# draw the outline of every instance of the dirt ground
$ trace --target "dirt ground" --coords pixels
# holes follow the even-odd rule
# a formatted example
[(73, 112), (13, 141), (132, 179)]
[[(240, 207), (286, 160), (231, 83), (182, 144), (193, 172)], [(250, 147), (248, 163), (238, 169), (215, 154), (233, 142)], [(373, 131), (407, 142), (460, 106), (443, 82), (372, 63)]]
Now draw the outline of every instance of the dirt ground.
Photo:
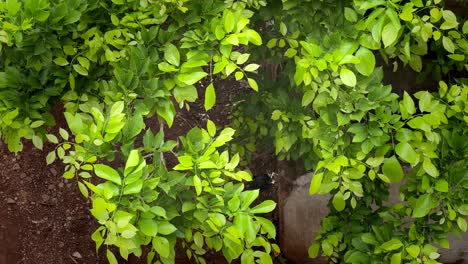
[[(0, 264), (83, 264), (108, 263), (101, 248), (100, 253), (96, 252), (94, 243), (90, 238), (91, 233), (96, 229), (97, 223), (88, 211), (90, 204), (80, 193), (75, 182), (66, 180), (62, 177), (63, 165), (57, 162), (46, 167), (45, 157), (53, 146), (46, 144), (43, 151), (35, 149), (32, 144), (27, 142), (23, 151), (16, 156), (8, 151), (5, 144), (0, 143)], [(190, 104), (190, 111), (181, 111), (172, 128), (167, 130), (166, 134), (168, 138), (175, 138), (186, 133), (190, 128), (197, 125), (203, 126), (207, 119), (212, 119), (217, 125), (226, 125), (233, 98), (243, 93), (247, 94), (251, 92), (247, 88), (230, 86), (228, 81), (227, 85), (217, 87), (218, 102), (215, 107), (206, 114), (203, 108), (203, 84), (199, 88), (200, 99), (195, 103)], [(58, 127), (66, 127), (59, 106), (53, 112), (57, 119), (58, 126), (50, 130), (57, 131)], [(262, 194), (263, 199), (275, 199), (275, 188), (267, 188)], [(226, 263), (217, 255), (210, 255), (206, 257), (208, 263)], [(257, 163), (262, 164), (266, 162), (274, 163), (274, 157), (263, 156)], [(146, 258), (132, 258), (127, 262), (120, 263), (146, 263)], [(252, 171), (257, 175), (263, 174), (261, 167), (252, 166)], [(189, 263), (185, 257), (179, 256), (177, 263)], [(275, 221), (277, 217), (273, 214), (269, 216)], [(148, 125), (152, 127), (154, 123), (150, 121)]]

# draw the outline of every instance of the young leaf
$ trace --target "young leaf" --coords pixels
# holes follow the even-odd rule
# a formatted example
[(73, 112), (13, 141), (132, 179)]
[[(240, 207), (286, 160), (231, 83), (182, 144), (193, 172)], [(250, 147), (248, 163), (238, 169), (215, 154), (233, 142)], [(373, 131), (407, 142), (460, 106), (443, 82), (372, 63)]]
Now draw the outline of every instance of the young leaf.
[(177, 75), (177, 79), (187, 85), (192, 85), (196, 83), (208, 75), (206, 72), (193, 72), (191, 73), (185, 73)]
[[(118, 264), (118, 262), (116, 258), (112, 252), (108, 249), (107, 248), (106, 255), (107, 259), (109, 262), (109, 264)], [(112, 0), (114, 1), (116, 0)]]
[(121, 185), (121, 180), (120, 176), (118, 172), (112, 168), (106, 165), (102, 164), (95, 164), (94, 167), (95, 175), (103, 179), (108, 180), (115, 183), (119, 185)]
[(392, 251), (398, 249), (403, 246), (403, 243), (398, 239), (394, 238), (382, 244), (380, 247), (381, 248), (386, 251)]
[(47, 165), (48, 165), (52, 164), (55, 160), (56, 159), (56, 155), (55, 151), (51, 151), (51, 153), (50, 151), (46, 157), (46, 161)]
[(152, 242), (152, 246), (161, 257), (165, 258), (169, 257), (170, 253), (170, 245), (168, 240), (164, 237), (157, 236), (153, 238)]
[(319, 190), (322, 183), (323, 174), (322, 172), (320, 173), (315, 173), (312, 177), (311, 183), (309, 189), (309, 194), (311, 195), (316, 194)]
[(254, 90), (258, 92), (258, 86), (257, 82), (253, 79), (251, 78), (247, 78), (248, 83), (250, 87)]
[(432, 203), (430, 194), (425, 194), (423, 195), (422, 195), (418, 198), (414, 207), (412, 216), (415, 218), (420, 218), (426, 216), (432, 209)]
[(399, 28), (396, 28), (394, 24), (392, 22), (388, 22), (383, 29), (382, 36), (382, 40), (384, 44), (385, 47), (389, 47), (390, 46), (397, 40), (398, 36)]
[(89, 194), (87, 187), (82, 183), (80, 182), (78, 182), (78, 186), (81, 193), (85, 198), (88, 198)]
[(215, 105), (216, 101), (216, 94), (213, 83), (210, 83), (207, 88), (206, 87), (205, 94), (204, 107), (207, 112), (209, 110)]
[(32, 138), (32, 141), (35, 147), (41, 150), (43, 149), (43, 142), (42, 138), (36, 135), (35, 134)]
[(74, 70), (79, 74), (84, 76), (88, 76), (88, 70), (87, 70), (82, 66), (78, 64), (74, 64), (73, 67)]
[(359, 60), (359, 63), (355, 65), (357, 71), (361, 74), (366, 76), (370, 76), (374, 70), (376, 61), (375, 58), (374, 54), (369, 50), (363, 47), (362, 47), (356, 52), (356, 56)]
[(164, 53), (164, 57), (167, 62), (177, 67), (180, 65), (180, 54), (176, 46), (171, 43), (169, 43), (165, 46)]
[(193, 178), (193, 182), (197, 195), (200, 195), (202, 191), (202, 187), (200, 178), (196, 175), (194, 175)]
[(334, 207), (337, 211), (343, 211), (345, 207), (345, 202), (343, 194), (340, 192), (337, 192), (333, 198), (332, 203)]
[(400, 163), (399, 162), (395, 156), (390, 157), (392, 158), (387, 159), (384, 163), (382, 167), (382, 171), (387, 178), (392, 182), (399, 182), (402, 180), (404, 173)]
[(411, 164), (415, 164), (419, 162), (419, 157), (418, 153), (415, 152), (413, 148), (409, 143), (405, 142), (399, 142), (395, 148), (397, 155), (405, 161)]
[(268, 200), (261, 203), (254, 207), (250, 210), (252, 214), (264, 213), (268, 213), (272, 211), (273, 211), (276, 206), (276, 204), (275, 202), (271, 200)]
[(350, 70), (344, 67), (343, 67), (340, 72), (340, 78), (344, 84), (351, 87), (355, 87), (357, 82), (355, 74)]

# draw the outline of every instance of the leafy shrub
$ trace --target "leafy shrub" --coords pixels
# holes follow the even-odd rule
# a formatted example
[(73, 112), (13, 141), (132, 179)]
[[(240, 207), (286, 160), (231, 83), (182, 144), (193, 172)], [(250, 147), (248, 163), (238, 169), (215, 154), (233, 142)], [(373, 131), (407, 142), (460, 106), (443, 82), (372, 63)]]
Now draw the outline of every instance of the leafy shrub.
[[(259, 191), (244, 191), (241, 182), (251, 180), (250, 172), (236, 168), (249, 160), (249, 152), (269, 149), (281, 159), (301, 160), (314, 174), (309, 193), (332, 193), (331, 214), (322, 221), (322, 229), (308, 252), (313, 257), (321, 253), (334, 263), (437, 263), (437, 244), (448, 248), (447, 234), (466, 232), (468, 178), (466, 174), (467, 146), (468, 82), (463, 77), (467, 72), (468, 23), (446, 8), (441, 0), (381, 1), (357, 0), (283, 1), (243, 0), (176, 1), (130, 0), (93, 1), (7, 0), (0, 2), (0, 57), (0, 129), (2, 138), (13, 152), (22, 151), (22, 138), (29, 139), (41, 150), (45, 140), (57, 145), (46, 157), (49, 164), (59, 159), (66, 165), (64, 178), (76, 180), (81, 193), (92, 200), (91, 212), (101, 225), (92, 236), (98, 248), (103, 244), (117, 247), (125, 259), (129, 254), (142, 255), (142, 246), (151, 244), (148, 262), (174, 263), (176, 241), (180, 240), (188, 256), (201, 264), (206, 250), (221, 251), (228, 261), (238, 258), (244, 263), (271, 263), (271, 253), (279, 254), (278, 246), (270, 242), (277, 233), (271, 221), (256, 215), (272, 211), (276, 205), (270, 200), (251, 207)], [(197, 87), (204, 89), (204, 107), (208, 112), (216, 103), (216, 79), (232, 78), (256, 91), (238, 105), (230, 128), (219, 129), (209, 120), (206, 129), (194, 128), (177, 142), (165, 139), (164, 128), (173, 126), (178, 109), (199, 98)], [(406, 66), (438, 82), (437, 92), (397, 93), (383, 83), (383, 70), (375, 65), (377, 52), (384, 61), (393, 63), (395, 68)], [(59, 129), (60, 139), (45, 129), (55, 123), (49, 111), (56, 102), (62, 103), (69, 130)], [(399, 202), (387, 206), (389, 184), (402, 182)], [(161, 127), (155, 135), (144, 123), (149, 118), (157, 119)], [(165, 162), (166, 155), (175, 155), (179, 163), (171, 169)], [(109, 248), (107, 254), (110, 264), (118, 261)], [(410, 173), (403, 170), (403, 164), (411, 166)]]

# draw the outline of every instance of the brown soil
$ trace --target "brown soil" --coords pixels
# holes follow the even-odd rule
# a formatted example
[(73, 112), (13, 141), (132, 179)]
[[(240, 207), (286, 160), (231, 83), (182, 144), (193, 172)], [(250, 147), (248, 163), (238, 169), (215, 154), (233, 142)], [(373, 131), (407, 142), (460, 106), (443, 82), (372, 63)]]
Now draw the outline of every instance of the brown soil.
[[(89, 209), (90, 204), (79, 192), (75, 182), (66, 180), (62, 178), (63, 164), (55, 163), (46, 167), (45, 157), (53, 146), (46, 144), (43, 151), (35, 149), (31, 143), (27, 142), (23, 151), (17, 156), (8, 152), (7, 147), (0, 141), (0, 264), (81, 264), (108, 263), (101, 249), (98, 255), (95, 250), (95, 245), (90, 236), (97, 226), (96, 221), (90, 216)], [(203, 107), (203, 99), (204, 89), (202, 84), (199, 88), (200, 99), (190, 105), (190, 111), (181, 110), (173, 127), (166, 130), (166, 137), (174, 139), (186, 133), (191, 127), (198, 126), (204, 127), (207, 119), (211, 119), (219, 126), (226, 125), (233, 98), (241, 93), (247, 93), (251, 92), (245, 88), (233, 85), (233, 82), (223, 81), (223, 85), (215, 85), (218, 98), (215, 108), (206, 113)], [(257, 166), (253, 165), (252, 170), (256, 176), (265, 173), (264, 163), (274, 163), (274, 157), (262, 155)], [(53, 112), (57, 119), (58, 126), (50, 130), (57, 131), (57, 127), (66, 127), (59, 106)], [(262, 194), (262, 199), (276, 199), (276, 189), (268, 187)], [(207, 254), (207, 263), (227, 263), (217, 254)], [(146, 263), (146, 258), (132, 258), (126, 263)], [(181, 256), (176, 263), (190, 263), (185, 257)], [(153, 128), (157, 122), (149, 120), (148, 125)], [(275, 215), (269, 216), (275, 221)], [(272, 166), (266, 166), (271, 170)]]

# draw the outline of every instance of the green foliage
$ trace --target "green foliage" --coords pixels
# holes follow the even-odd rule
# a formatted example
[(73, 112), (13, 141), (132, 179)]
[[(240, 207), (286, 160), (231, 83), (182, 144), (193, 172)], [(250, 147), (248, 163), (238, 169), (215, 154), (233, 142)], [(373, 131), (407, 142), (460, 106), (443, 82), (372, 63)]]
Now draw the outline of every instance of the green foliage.
[[(42, 149), (46, 141), (56, 146), (46, 157), (47, 165), (59, 160), (65, 164), (64, 178), (76, 180), (81, 193), (92, 201), (91, 213), (101, 225), (92, 235), (97, 249), (106, 244), (109, 263), (118, 263), (111, 246), (118, 247), (120, 256), (141, 255), (143, 246), (149, 246), (148, 263), (174, 263), (176, 242), (180, 241), (188, 257), (205, 264), (203, 256), (208, 250), (221, 252), (229, 262), (240, 257), (241, 263), (272, 263), (271, 253), (279, 254), (279, 247), (269, 241), (277, 236), (274, 224), (257, 214), (272, 212), (275, 203), (268, 200), (253, 206), (259, 190), (245, 190), (242, 182), (251, 180), (251, 173), (237, 168), (248, 164), (250, 153), (259, 149), (275, 153), (279, 159), (300, 160), (313, 174), (309, 194), (331, 194), (329, 215), (322, 222), (322, 228), (309, 250), (310, 256), (324, 255), (333, 263), (437, 263), (437, 245), (448, 247), (447, 234), (466, 232), (468, 209), (468, 179), (466, 175), (468, 146), (468, 81), (462, 78), (468, 69), (468, 24), (437, 0), (385, 1), (354, 0), (282, 1), (245, 0), (174, 1), (131, 0), (89, 1), (9, 0), (0, 2), (0, 135), (12, 152), (22, 151), (22, 139), (31, 140), (35, 147)], [(198, 99), (198, 91), (204, 88), (204, 108), (208, 111), (217, 104), (215, 79), (234, 79), (254, 90), (240, 102), (232, 117), (231, 128), (219, 129), (209, 120), (206, 129), (193, 128), (177, 141), (165, 139), (164, 128), (177, 123), (177, 111)], [(402, 65), (440, 82), (438, 90), (399, 94), (383, 83), (383, 70), (377, 66), (377, 55), (396, 68)], [(49, 111), (56, 102), (63, 104), (68, 129), (60, 128), (58, 135), (49, 134), (46, 129), (56, 123)], [(402, 183), (398, 203), (386, 204), (390, 183)], [(157, 120), (160, 127), (156, 134), (144, 122), (149, 119)], [(172, 155), (178, 160), (177, 166), (169, 167), (165, 160)]]

